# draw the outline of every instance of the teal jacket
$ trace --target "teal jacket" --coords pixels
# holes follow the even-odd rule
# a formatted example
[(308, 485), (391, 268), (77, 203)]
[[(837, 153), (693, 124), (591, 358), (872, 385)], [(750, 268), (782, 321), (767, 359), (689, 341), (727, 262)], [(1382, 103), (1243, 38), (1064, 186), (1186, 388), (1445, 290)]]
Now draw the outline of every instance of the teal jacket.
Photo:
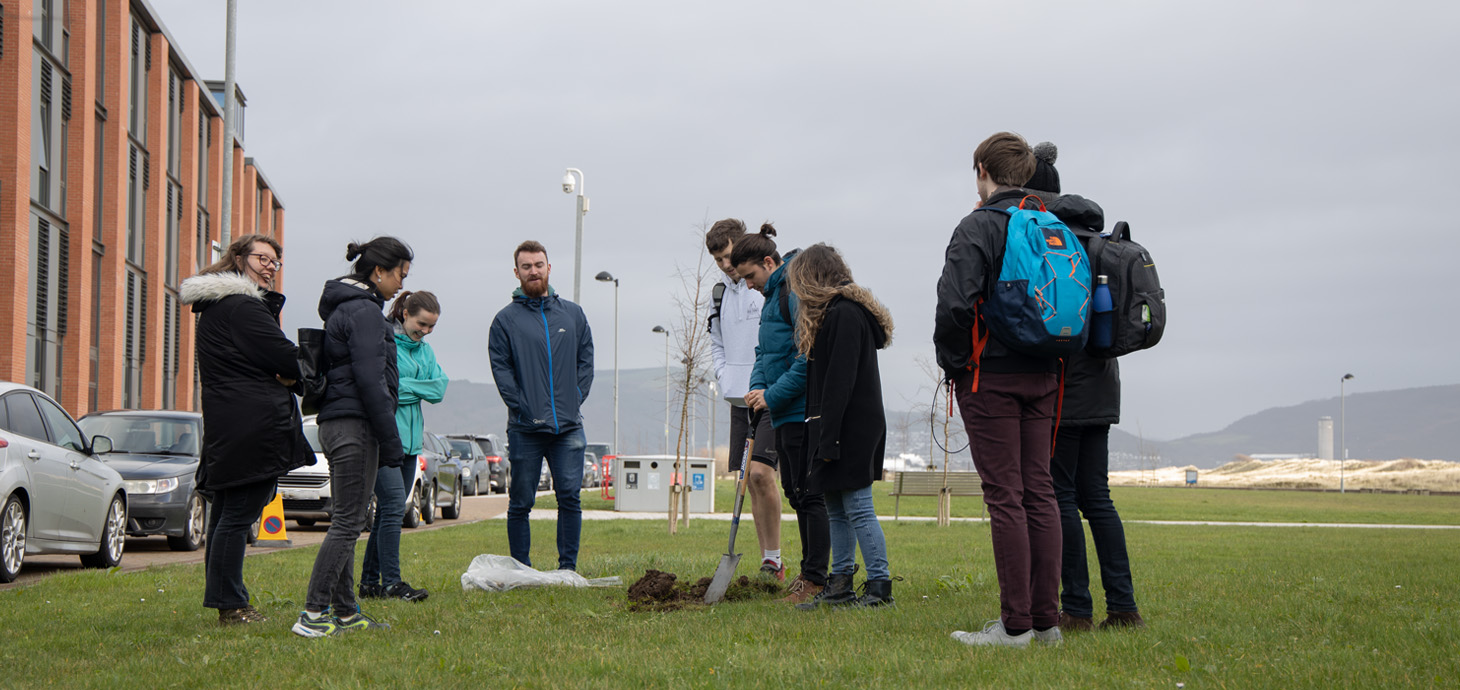
[[(755, 351), (755, 363), (751, 374), (749, 390), (762, 390), (775, 428), (788, 422), (805, 422), (806, 358), (795, 350), (794, 325), (799, 309), (799, 300), (785, 282), (786, 268), (798, 253), (794, 249), (785, 256), (783, 264), (774, 271), (766, 282), (759, 332), (759, 342)], [(781, 312), (780, 293), (787, 290), (790, 317), (789, 322)]]
[(413, 455), (421, 453), (424, 418), (420, 402), (440, 403), (443, 399), (448, 385), (448, 379), (438, 364), (432, 348), (427, 343), (414, 341), (395, 324), (395, 337), (399, 375), (398, 403), (395, 418), (404, 452)]

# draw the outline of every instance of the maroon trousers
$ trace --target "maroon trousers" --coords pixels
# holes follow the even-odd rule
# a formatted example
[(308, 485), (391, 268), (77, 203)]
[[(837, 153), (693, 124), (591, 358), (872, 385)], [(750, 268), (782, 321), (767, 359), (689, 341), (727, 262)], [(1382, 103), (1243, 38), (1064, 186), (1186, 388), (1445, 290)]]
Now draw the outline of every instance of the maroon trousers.
[(957, 398), (970, 441), (970, 448), (983, 488), (990, 516), (994, 559), (1000, 589), (1001, 617), (1006, 629), (1017, 630), (1057, 626), (1062, 542), (1061, 519), (1050, 472), (1052, 427), (1059, 382), (1058, 375), (1050, 373), (1002, 374), (983, 372), (979, 377), (977, 393), (970, 390), (974, 375), (965, 373), (957, 382)]

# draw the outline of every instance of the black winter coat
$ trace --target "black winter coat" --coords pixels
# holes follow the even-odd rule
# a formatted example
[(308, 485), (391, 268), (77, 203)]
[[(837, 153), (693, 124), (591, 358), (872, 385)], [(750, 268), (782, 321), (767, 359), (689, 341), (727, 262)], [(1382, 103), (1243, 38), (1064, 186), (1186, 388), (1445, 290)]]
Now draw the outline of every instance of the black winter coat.
[(300, 376), (296, 346), (283, 333), (277, 320), (284, 301), (283, 294), (265, 291), (252, 280), (235, 272), (192, 276), (181, 284), (180, 297), (198, 316), (195, 338), (200, 380), (204, 436), (198, 480), (200, 490), (212, 491), (272, 480), (296, 468), (315, 463), (315, 455), (304, 436), (294, 395), (274, 377), (298, 380)]
[(326, 281), (317, 310), (325, 325), (325, 354), (328, 365), (326, 389), (320, 404), (319, 421), (353, 417), (365, 420), (378, 440), (380, 466), (399, 466), (403, 452), (395, 417), (398, 389), (397, 350), (393, 328), (383, 313), (384, 302), (372, 285), (348, 278)]
[(807, 417), (808, 487), (812, 492), (845, 491), (863, 488), (882, 478), (886, 435), (886, 424), (877, 352), (887, 341), (888, 336), (871, 312), (854, 300), (836, 296), (828, 306), (810, 352), (807, 366), (806, 411)]
[[(1119, 367), (1117, 359), (1090, 357), (1083, 350), (1067, 359), (1061, 424), (1073, 426), (1113, 425), (1119, 423), (1120, 399)], [(1072, 229), (1101, 233), (1104, 227), (1103, 209), (1095, 202), (1076, 195), (1068, 195), (1054, 198), (1046, 197), (1046, 208)]]
[[(938, 302), (935, 314), (934, 343), (938, 364), (950, 378), (964, 371), (980, 368), (987, 372), (1008, 373), (1033, 373), (1058, 371), (1058, 361), (1052, 358), (1032, 357), (1011, 350), (995, 337), (990, 337), (978, 361), (974, 362), (974, 332), (983, 333), (982, 315), (976, 316), (976, 305), (999, 275), (1007, 237), (1008, 215), (974, 211), (964, 218), (955, 230), (945, 253), (945, 266), (937, 285)], [(1019, 204), (1021, 199), (1032, 192), (1020, 188), (996, 193), (983, 206), (1004, 208)]]

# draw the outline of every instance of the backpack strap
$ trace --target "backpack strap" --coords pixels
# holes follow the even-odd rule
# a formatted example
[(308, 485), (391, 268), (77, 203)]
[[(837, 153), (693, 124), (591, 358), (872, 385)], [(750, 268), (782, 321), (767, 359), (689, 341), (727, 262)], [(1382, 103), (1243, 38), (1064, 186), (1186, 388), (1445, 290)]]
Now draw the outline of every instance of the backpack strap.
[(794, 329), (795, 325), (792, 319), (789, 304), (789, 296), (790, 290), (788, 285), (783, 284), (778, 294), (779, 307), (783, 320)]
[(712, 311), (707, 320), (707, 332), (711, 332), (713, 328), (713, 324), (714, 320), (721, 317), (721, 312), (723, 297), (727, 286), (722, 282), (717, 282), (712, 289), (712, 298), (713, 306)]
[(1131, 241), (1131, 236), (1129, 224), (1125, 221), (1118, 221), (1114, 227), (1111, 234), (1112, 238), (1116, 241)]
[(982, 319), (980, 312), (980, 308), (984, 301), (984, 297), (979, 297), (974, 303), (974, 323), (971, 334), (972, 344), (972, 354), (968, 368), (973, 371), (974, 376), (970, 388), (970, 393), (977, 393), (981, 368), (980, 364), (982, 354), (987, 345), (990, 335), (989, 331)]

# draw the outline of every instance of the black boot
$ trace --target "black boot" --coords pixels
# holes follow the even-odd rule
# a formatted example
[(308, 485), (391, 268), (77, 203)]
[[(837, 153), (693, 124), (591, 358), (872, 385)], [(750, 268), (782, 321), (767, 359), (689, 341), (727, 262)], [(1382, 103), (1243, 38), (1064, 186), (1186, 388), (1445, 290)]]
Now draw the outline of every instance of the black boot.
[(868, 580), (864, 583), (863, 595), (854, 602), (855, 607), (872, 607), (895, 604), (892, 595), (892, 583), (890, 579), (882, 580)]
[(827, 586), (810, 601), (797, 605), (797, 609), (809, 611), (824, 605), (844, 605), (855, 601), (857, 597), (853, 591), (852, 582), (856, 571), (854, 567), (853, 573), (842, 575), (833, 574), (828, 577)]

